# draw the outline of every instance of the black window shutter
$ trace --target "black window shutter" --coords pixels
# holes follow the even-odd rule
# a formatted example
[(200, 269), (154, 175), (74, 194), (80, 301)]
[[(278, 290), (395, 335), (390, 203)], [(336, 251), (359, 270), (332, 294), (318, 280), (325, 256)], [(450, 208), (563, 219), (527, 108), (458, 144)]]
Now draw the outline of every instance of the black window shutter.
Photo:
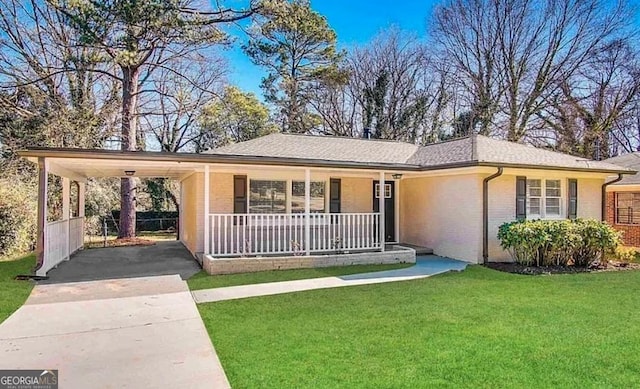
[(518, 176), (516, 179), (516, 220), (522, 220), (526, 219), (526, 200), (527, 184), (526, 177), (522, 176)]
[(577, 219), (577, 200), (578, 194), (577, 183), (577, 179), (568, 179), (568, 219)]
[(243, 214), (247, 213), (247, 176), (243, 175), (234, 175), (234, 213), (239, 214)]
[(341, 213), (341, 180), (336, 178), (330, 178), (330, 196), (329, 201), (330, 199), (329, 213)]

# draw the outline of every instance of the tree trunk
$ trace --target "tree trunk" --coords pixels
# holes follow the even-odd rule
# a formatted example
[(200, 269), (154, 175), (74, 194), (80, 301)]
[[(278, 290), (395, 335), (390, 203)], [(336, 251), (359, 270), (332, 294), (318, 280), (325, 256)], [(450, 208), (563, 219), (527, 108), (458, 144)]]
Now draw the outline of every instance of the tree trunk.
[[(121, 147), (122, 151), (136, 151), (137, 147), (137, 120), (136, 116), (139, 68), (135, 67), (122, 67), (123, 77), (122, 108)], [(126, 238), (135, 237), (136, 223), (136, 185), (134, 177), (125, 177), (121, 179), (121, 202), (118, 238)]]

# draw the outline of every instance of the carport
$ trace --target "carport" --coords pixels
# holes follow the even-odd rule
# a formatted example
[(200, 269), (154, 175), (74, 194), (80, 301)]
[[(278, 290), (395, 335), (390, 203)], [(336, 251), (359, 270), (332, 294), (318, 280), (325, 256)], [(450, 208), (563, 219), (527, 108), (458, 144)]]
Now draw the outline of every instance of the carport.
[[(197, 158), (177, 160), (172, 153), (128, 152), (104, 150), (58, 149), (41, 148), (18, 152), (22, 156), (38, 165), (38, 209), (36, 255), (37, 260), (35, 271), (37, 276), (50, 276), (53, 282), (88, 280), (137, 276), (171, 274), (189, 274), (189, 266), (180, 263), (188, 256), (193, 265), (198, 266), (192, 256), (180, 242), (160, 243), (154, 246), (142, 247), (95, 249), (79, 252), (84, 242), (84, 224), (85, 184), (89, 178), (117, 177), (162, 178), (181, 180), (198, 171), (204, 171), (204, 166)], [(60, 220), (47, 220), (48, 177), (50, 173), (62, 178), (62, 216)], [(77, 190), (77, 203), (72, 205), (70, 199), (72, 190)], [(73, 264), (65, 264), (73, 256)], [(183, 218), (183, 211), (179, 208), (179, 216)], [(62, 269), (55, 269), (59, 264)]]
[(48, 278), (39, 282), (45, 284), (85, 281), (168, 275), (179, 274), (184, 281), (201, 270), (199, 265), (188, 250), (179, 241), (159, 241), (149, 246), (140, 246), (97, 248), (80, 251), (73, 256), (73, 260), (60, 263), (56, 268), (50, 270), (47, 274)]

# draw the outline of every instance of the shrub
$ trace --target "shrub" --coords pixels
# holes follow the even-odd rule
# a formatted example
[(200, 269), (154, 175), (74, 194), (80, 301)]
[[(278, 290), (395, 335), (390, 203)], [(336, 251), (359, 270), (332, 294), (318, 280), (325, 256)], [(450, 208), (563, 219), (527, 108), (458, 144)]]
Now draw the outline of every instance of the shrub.
[(635, 262), (636, 258), (638, 255), (638, 248), (632, 247), (618, 246), (616, 250), (608, 255), (607, 258), (613, 260), (624, 263), (630, 263)]
[(15, 180), (0, 180), (0, 257), (7, 257), (25, 253), (33, 249), (36, 231), (37, 203), (33, 193), (35, 193), (33, 188), (26, 184)]
[(555, 221), (535, 220), (518, 221), (504, 224), (499, 227), (498, 237), (502, 247), (508, 251), (516, 262), (526, 265), (552, 265), (563, 266), (571, 264), (578, 266), (586, 266), (593, 262), (604, 260), (604, 253), (614, 252), (621, 242), (619, 233), (606, 223), (594, 220), (579, 219), (577, 220), (559, 220)]

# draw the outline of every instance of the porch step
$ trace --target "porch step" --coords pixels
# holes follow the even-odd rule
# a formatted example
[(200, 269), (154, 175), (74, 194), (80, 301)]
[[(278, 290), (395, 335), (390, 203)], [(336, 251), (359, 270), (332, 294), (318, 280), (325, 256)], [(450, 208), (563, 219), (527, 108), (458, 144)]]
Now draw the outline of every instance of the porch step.
[(408, 247), (413, 249), (416, 251), (416, 255), (429, 255), (433, 254), (433, 249), (432, 249), (428, 247), (420, 246), (411, 244), (401, 243), (400, 246)]

